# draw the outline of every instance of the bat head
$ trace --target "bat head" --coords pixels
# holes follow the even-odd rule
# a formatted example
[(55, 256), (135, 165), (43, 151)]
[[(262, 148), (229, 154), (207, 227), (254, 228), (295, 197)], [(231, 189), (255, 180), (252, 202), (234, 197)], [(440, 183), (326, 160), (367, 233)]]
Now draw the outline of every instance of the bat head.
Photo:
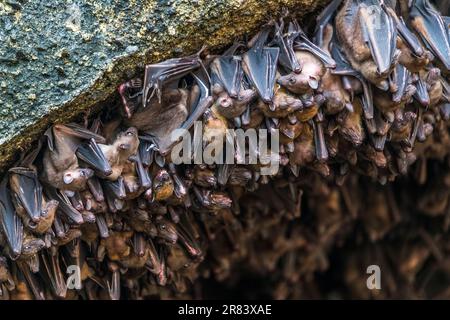
[(217, 104), (219, 108), (228, 108), (232, 107), (233, 103), (233, 101), (231, 97), (225, 92), (224, 91), (220, 93), (217, 98), (216, 103)]
[(135, 127), (131, 127), (126, 130), (120, 133), (119, 134), (115, 142), (114, 143), (119, 151), (120, 152), (126, 155), (127, 158), (132, 155), (137, 153), (138, 148), (139, 144), (138, 133), (137, 129)]
[(66, 170), (63, 175), (63, 180), (65, 187), (69, 190), (78, 190), (83, 188), (88, 179), (94, 175), (94, 171), (92, 169), (84, 168), (76, 168), (78, 169), (70, 170)]
[(38, 238), (30, 237), (26, 237), (23, 244), (22, 249), (22, 255), (27, 256), (35, 254), (45, 247), (45, 243), (42, 239)]
[(302, 72), (298, 74), (296, 73), (291, 73), (287, 75), (280, 77), (277, 81), (277, 83), (286, 88), (290, 91), (294, 93), (301, 94), (305, 93), (311, 90), (311, 89), (315, 90), (319, 88), (320, 78), (318, 75), (308, 74)]
[(162, 238), (163, 240), (168, 242), (172, 244), (176, 243), (178, 239), (177, 230), (174, 224), (171, 222), (164, 219), (160, 219), (157, 223), (158, 237)]

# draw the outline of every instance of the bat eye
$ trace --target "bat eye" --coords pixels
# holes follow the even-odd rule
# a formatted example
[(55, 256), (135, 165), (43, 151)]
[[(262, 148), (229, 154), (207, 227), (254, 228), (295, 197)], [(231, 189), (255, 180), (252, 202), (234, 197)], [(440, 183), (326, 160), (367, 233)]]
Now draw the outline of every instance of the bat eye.
[(296, 79), (293, 77), (289, 79), (289, 83), (291, 84), (295, 84), (296, 83)]
[(165, 230), (166, 228), (165, 224), (161, 224), (160, 227), (160, 229)]

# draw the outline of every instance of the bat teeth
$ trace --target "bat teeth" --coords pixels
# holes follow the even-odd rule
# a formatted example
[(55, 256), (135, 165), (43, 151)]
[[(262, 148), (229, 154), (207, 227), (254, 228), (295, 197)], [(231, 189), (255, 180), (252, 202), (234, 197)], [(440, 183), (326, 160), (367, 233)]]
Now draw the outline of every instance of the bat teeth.
[[(313, 43), (287, 12), (280, 21), (271, 21), (247, 46), (237, 43), (217, 58), (202, 52), (145, 66), (145, 73), (118, 86), (112, 110), (109, 104), (84, 126), (75, 123), (55, 125), (45, 132), (46, 142), (24, 155), (0, 185), (0, 267), (0, 298), (66, 298), (101, 299), (196, 298), (208, 292), (217, 293), (200, 278), (211, 278), (233, 290), (219, 293), (237, 292), (248, 296), (244, 271), (264, 284), (264, 293), (256, 286), (250, 297), (314, 299), (332, 296), (359, 298), (449, 297), (448, 251), (450, 163), (450, 112), (448, 74), (439, 47), (421, 45), (420, 30), (412, 30), (394, 12), (389, 16), (399, 29), (398, 49), (377, 42), (378, 32), (363, 35), (371, 40), (363, 45), (353, 35), (361, 31), (344, 25), (360, 16), (355, 7), (372, 1), (333, 1), (318, 17)], [(232, 163), (176, 162), (169, 135), (176, 129), (201, 132), (200, 143), (182, 155), (192, 161), (196, 149), (213, 145), (204, 132), (217, 127), (236, 133), (228, 142), (237, 140), (237, 129), (268, 133), (270, 142), (265, 146), (245, 140), (245, 148), (235, 143), (231, 149)], [(391, 285), (389, 290), (361, 290), (361, 285), (370, 282), (361, 275), (361, 266), (379, 266)], [(66, 290), (67, 266), (80, 267), (82, 289)], [(428, 1), (416, 1), (409, 9), (413, 25), (415, 16), (427, 8)], [(391, 8), (388, 1), (382, 7), (383, 18)], [(322, 286), (324, 276), (333, 283)], [(380, 26), (394, 35), (397, 31)], [(389, 49), (391, 58), (384, 61)]]

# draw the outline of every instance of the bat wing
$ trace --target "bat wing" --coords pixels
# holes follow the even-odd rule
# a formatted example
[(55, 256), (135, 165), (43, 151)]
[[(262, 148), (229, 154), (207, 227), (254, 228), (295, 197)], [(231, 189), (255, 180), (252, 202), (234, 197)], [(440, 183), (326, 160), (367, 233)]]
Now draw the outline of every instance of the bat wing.
[(274, 94), (275, 78), (277, 69), (277, 65), (280, 49), (276, 48), (265, 47), (265, 43), (268, 37), (269, 29), (265, 28), (258, 36), (253, 46), (247, 52), (243, 54), (243, 65), (245, 73), (250, 82), (256, 89), (259, 95), (264, 102), (269, 103), (272, 99)]
[(411, 8), (410, 15), (413, 21), (413, 25), (415, 29), (419, 34), (423, 41), (429, 49), (443, 64), (447, 70), (450, 70), (450, 55), (449, 32), (448, 20), (445, 24), (443, 19), (440, 15), (432, 6), (428, 0), (416, 0)]
[(104, 190), (107, 195), (108, 196), (119, 199), (124, 199), (126, 196), (126, 192), (124, 182), (122, 177), (120, 177), (115, 181), (113, 181), (103, 180), (102, 183)]
[(338, 8), (341, 4), (343, 0), (333, 0), (328, 6), (324, 8), (322, 12), (317, 16), (316, 21), (316, 27), (314, 32), (313, 41), (317, 46), (322, 47), (323, 43), (323, 37), (324, 29), (326, 25), (331, 23), (335, 16)]
[(414, 95), (412, 96), (423, 106), (428, 106), (430, 103), (430, 99), (426, 85), (426, 84), (420, 77), (419, 79), (416, 83), (416, 89), (417, 89)]
[(6, 241), (11, 250), (11, 254), (14, 259), (18, 257), (21, 253), (22, 246), (23, 242), (23, 226), (22, 222), (20, 218), (17, 214), (13, 206), (12, 202), (10, 198), (10, 192), (7, 187), (8, 180), (6, 176), (0, 183), (0, 224), (6, 239)]
[(316, 121), (317, 120), (310, 120), (310, 122), (312, 126), (314, 134), (314, 138), (315, 150), (316, 156), (319, 161), (326, 161), (328, 158), (328, 152), (325, 141), (322, 125), (321, 123)]
[(377, 66), (379, 74), (387, 74), (390, 70), (396, 49), (397, 28), (394, 20), (387, 12), (384, 6), (380, 4), (379, 0), (367, 0), (362, 2), (358, 10), (359, 16), (359, 21), (362, 29), (364, 40), (368, 45), (370, 49), (372, 57)]
[(395, 83), (397, 87), (397, 91), (392, 95), (392, 100), (396, 102), (399, 102), (403, 96), (405, 92), (406, 88), (408, 84), (408, 80), (410, 79), (410, 72), (403, 65), (399, 64), (398, 63), (395, 69)]
[(336, 63), (332, 57), (325, 51), (323, 50), (308, 39), (306, 35), (302, 32), (300, 34), (300, 41), (295, 42), (294, 49), (296, 50), (307, 51), (311, 53), (321, 60), (327, 68), (334, 68), (336, 67)]
[(51, 289), (56, 296), (62, 298), (66, 297), (67, 292), (67, 288), (65, 280), (62, 272), (60, 266), (59, 251), (54, 254), (50, 254), (47, 250), (43, 250), (40, 255), (41, 259), (45, 272), (46, 276), (46, 280), (48, 280)]
[(372, 91), (371, 87), (367, 82), (360, 72), (353, 69), (350, 64), (346, 59), (343, 53), (339, 48), (334, 40), (331, 44), (331, 54), (333, 58), (336, 62), (336, 68), (330, 72), (337, 75), (348, 76), (352, 76), (357, 78), (360, 82), (362, 86), (363, 90), (362, 106), (364, 113), (366, 119), (373, 119), (374, 113)]
[(400, 36), (405, 42), (416, 56), (421, 56), (425, 53), (418, 39), (409, 29), (406, 25), (402, 18), (399, 18), (397, 22), (397, 29)]
[(148, 172), (144, 166), (141, 157), (140, 153), (136, 154), (136, 159), (135, 163), (137, 175), (138, 176), (140, 185), (144, 188), (148, 188), (151, 187), (152, 182)]
[(448, 16), (443, 16), (442, 18), (444, 23), (445, 29), (446, 27), (448, 38), (449, 43), (450, 41), (450, 17)]
[(155, 64), (146, 65), (145, 71), (143, 89), (143, 107), (145, 108), (148, 102), (156, 92), (159, 100), (161, 102), (162, 86), (167, 82), (181, 78), (201, 66), (201, 64), (198, 52), (197, 54), (185, 57), (171, 59)]
[(84, 222), (83, 218), (80, 212), (73, 207), (66, 195), (62, 193), (58, 190), (50, 186), (46, 186), (45, 191), (47, 195), (50, 199), (58, 201), (59, 203), (58, 211), (64, 214), (65, 217), (71, 222), (79, 225)]
[(152, 164), (153, 160), (154, 148), (153, 150), (154, 143), (151, 142), (143, 139), (140, 137), (139, 149), (138, 149), (142, 164), (146, 167), (148, 167)]
[(191, 112), (185, 122), (181, 125), (181, 129), (189, 130), (192, 126), (206, 110), (208, 108), (212, 105), (213, 101), (210, 92), (210, 82), (209, 77), (206, 71), (201, 69), (202, 70), (191, 74), (198, 86), (200, 91), (200, 95), (196, 104), (195, 103), (191, 109)]
[(300, 73), (302, 69), (301, 65), (297, 58), (293, 48), (294, 41), (298, 37), (299, 33), (298, 25), (295, 21), (289, 23), (289, 26), (287, 35), (283, 34), (284, 27), (284, 23), (281, 18), (280, 24), (275, 23), (275, 34), (273, 42), (279, 47), (280, 51), (278, 60), (280, 64), (284, 67), (290, 72)]
[(101, 173), (102, 175), (107, 176), (112, 173), (112, 169), (110, 165), (103, 152), (96, 142), (92, 137), (88, 144), (83, 144), (79, 146), (76, 152), (77, 157), (93, 168)]
[(12, 191), (14, 195), (23, 207), (31, 219), (31, 220), (35, 222), (39, 221), (41, 215), (42, 209), (42, 187), (38, 179), (37, 172), (33, 169), (21, 167), (15, 167), (10, 169), (9, 168), (10, 178), (10, 186), (14, 186)]
[(213, 84), (218, 83), (226, 90), (229, 96), (233, 98), (238, 98), (240, 89), (243, 77), (243, 71), (241, 63), (241, 56), (222, 56), (215, 59), (210, 65), (212, 82)]
[(88, 139), (93, 139), (98, 143), (106, 143), (106, 139), (102, 136), (95, 133), (86, 128), (74, 123), (68, 123), (70, 124), (62, 125), (57, 125), (59, 129), (60, 130), (65, 133), (78, 138), (83, 139), (90, 140)]

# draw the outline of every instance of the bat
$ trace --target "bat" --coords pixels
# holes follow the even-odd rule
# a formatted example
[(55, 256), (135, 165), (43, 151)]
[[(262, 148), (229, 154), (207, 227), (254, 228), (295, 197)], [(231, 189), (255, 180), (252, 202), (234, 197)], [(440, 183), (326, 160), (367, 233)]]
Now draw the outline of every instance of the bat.
[(249, 44), (252, 44), (251, 48), (243, 54), (243, 68), (246, 75), (251, 84), (256, 90), (260, 98), (266, 103), (270, 103), (273, 97), (277, 65), (280, 49), (278, 48), (269, 47), (265, 46), (270, 30), (271, 29), (267, 26), (251, 40)]
[(112, 169), (110, 164), (108, 160), (104, 155), (102, 150), (94, 139), (90, 139), (90, 140), (87, 144), (83, 144), (78, 147), (76, 153), (77, 157), (84, 162), (89, 166), (98, 172), (103, 176), (108, 176), (112, 174)]
[(175, 129), (180, 129), (189, 130), (194, 123), (204, 112), (208, 108), (212, 105), (213, 99), (210, 94), (209, 81), (209, 76), (202, 70), (191, 74), (198, 88), (199, 96), (189, 96), (187, 89), (168, 89), (164, 91), (161, 98), (163, 100), (152, 99), (147, 108), (136, 112), (126, 123), (134, 126), (145, 133), (141, 138), (154, 143), (157, 147), (160, 154), (166, 155), (177, 141), (172, 141), (171, 134)]
[(330, 72), (337, 75), (346, 76), (350, 76), (358, 79), (361, 84), (363, 91), (363, 107), (364, 115), (366, 119), (373, 119), (373, 99), (371, 86), (367, 82), (363, 75), (358, 71), (352, 68), (352, 67), (335, 41), (333, 39), (330, 45), (331, 49), (331, 54), (336, 62), (336, 68)]
[(40, 255), (41, 261), (43, 266), (45, 277), (52, 291), (55, 296), (61, 298), (65, 298), (67, 293), (67, 288), (63, 273), (61, 269), (59, 251), (52, 253), (47, 250), (43, 250)]
[(79, 225), (84, 222), (83, 217), (80, 212), (73, 207), (69, 199), (65, 193), (55, 188), (48, 186), (45, 190), (46, 194), (50, 199), (58, 201), (59, 204), (58, 211), (62, 213), (64, 217), (71, 223)]
[(22, 249), (24, 235), (23, 224), (19, 216), (17, 215), (10, 197), (10, 191), (8, 188), (8, 179), (6, 175), (0, 183), (0, 223), (3, 234), (9, 249), (10, 249), (10, 255), (12, 259), (16, 259), (20, 256)]
[(295, 39), (299, 36), (300, 32), (299, 27), (296, 21), (289, 22), (288, 30), (286, 35), (284, 35), (284, 21), (282, 17), (279, 24), (275, 23), (275, 34), (272, 43), (280, 48), (278, 63), (283, 67), (289, 72), (301, 73), (302, 67), (301, 62), (298, 60), (294, 50), (294, 43)]
[(328, 4), (316, 18), (316, 26), (314, 32), (313, 41), (318, 47), (323, 47), (323, 43), (324, 39), (323, 37), (325, 30), (326, 26), (332, 24), (335, 17), (337, 11), (343, 0), (333, 0)]
[(388, 90), (389, 86), (386, 80), (390, 73), (391, 69), (395, 64), (398, 53), (396, 49), (397, 29), (394, 19), (388, 13), (385, 5), (378, 0), (346, 0), (336, 17), (336, 29), (337, 37), (350, 64), (354, 69), (362, 73), (367, 80), (382, 90)]
[(242, 57), (238, 55), (233, 55), (235, 51), (229, 51), (232, 49), (238, 47), (235, 45), (223, 55), (216, 58), (210, 63), (211, 81), (213, 88), (213, 92), (215, 100), (215, 104), (220, 114), (229, 119), (233, 119), (240, 116), (244, 112), (248, 105), (256, 96), (256, 91), (250, 88), (246, 88), (243, 77), (244, 75), (242, 65)]
[(47, 140), (47, 147), (44, 153), (42, 164), (43, 166), (43, 171), (40, 178), (46, 183), (54, 187), (62, 190), (73, 191), (81, 190), (85, 187), (87, 179), (93, 175), (93, 170), (88, 168), (80, 168), (76, 154), (77, 149), (81, 143), (82, 139), (93, 139), (97, 142), (104, 143), (105, 139), (101, 136), (94, 133), (76, 124), (69, 124), (65, 125), (57, 124), (48, 129), (45, 133)]
[(450, 69), (450, 55), (449, 32), (448, 21), (446, 24), (439, 13), (433, 7), (428, 0), (415, 0), (410, 10), (410, 21), (413, 28), (418, 34), (428, 49), (435, 55), (448, 72)]
[(162, 88), (166, 83), (180, 79), (190, 73), (194, 70), (200, 67), (204, 68), (201, 62), (200, 55), (204, 48), (202, 48), (199, 52), (193, 55), (180, 58), (175, 58), (166, 60), (160, 63), (147, 65), (145, 69), (143, 88), (142, 108), (145, 108), (155, 93), (157, 93), (158, 101), (161, 102), (162, 96)]

